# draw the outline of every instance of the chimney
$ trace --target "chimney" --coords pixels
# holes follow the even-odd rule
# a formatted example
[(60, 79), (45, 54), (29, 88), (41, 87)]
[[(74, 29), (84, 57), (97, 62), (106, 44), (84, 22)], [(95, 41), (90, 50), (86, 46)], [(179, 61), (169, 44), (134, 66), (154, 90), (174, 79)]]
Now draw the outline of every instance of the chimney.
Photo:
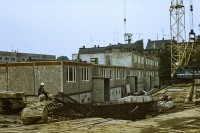
[(94, 45), (94, 48), (96, 48), (96, 45)]
[(84, 48), (85, 48), (85, 46), (81, 47)]

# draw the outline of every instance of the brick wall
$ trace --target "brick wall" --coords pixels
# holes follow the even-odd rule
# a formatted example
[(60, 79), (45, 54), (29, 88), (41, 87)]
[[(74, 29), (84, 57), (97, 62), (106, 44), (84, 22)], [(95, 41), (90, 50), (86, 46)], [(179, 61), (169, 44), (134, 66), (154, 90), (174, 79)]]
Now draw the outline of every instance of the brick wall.
[(45, 84), (45, 90), (50, 93), (52, 94), (56, 94), (56, 93), (61, 91), (62, 88), (61, 83), (62, 85), (61, 80), (62, 82), (61, 77), (62, 79), (61, 70), (61, 66), (60, 64), (48, 65), (40, 66), (40, 65), (36, 63), (35, 70), (35, 86), (36, 90), (35, 88), (36, 95), (41, 82), (44, 82)]
[(21, 91), (25, 93), (25, 95), (37, 95), (37, 92), (41, 82), (44, 82), (46, 86), (45, 85), (46, 89), (44, 89), (50, 93), (55, 94), (61, 90), (61, 69), (60, 62), (30, 62), (28, 63), (13, 63), (1, 64), (0, 67), (0, 83), (1, 87), (0, 90), (3, 91)]
[(0, 91), (4, 91), (7, 90), (7, 69), (5, 65), (3, 66), (1, 66), (0, 69)]

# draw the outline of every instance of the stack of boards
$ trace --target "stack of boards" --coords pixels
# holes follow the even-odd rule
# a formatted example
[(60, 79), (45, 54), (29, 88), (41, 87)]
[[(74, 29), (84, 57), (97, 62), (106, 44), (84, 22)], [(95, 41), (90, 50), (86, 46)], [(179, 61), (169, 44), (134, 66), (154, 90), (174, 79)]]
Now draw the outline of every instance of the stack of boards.
[(4, 91), (0, 91), (0, 114), (10, 114), (17, 113), (23, 109), (25, 107), (25, 103), (23, 101), (24, 93), (22, 92), (5, 91)]

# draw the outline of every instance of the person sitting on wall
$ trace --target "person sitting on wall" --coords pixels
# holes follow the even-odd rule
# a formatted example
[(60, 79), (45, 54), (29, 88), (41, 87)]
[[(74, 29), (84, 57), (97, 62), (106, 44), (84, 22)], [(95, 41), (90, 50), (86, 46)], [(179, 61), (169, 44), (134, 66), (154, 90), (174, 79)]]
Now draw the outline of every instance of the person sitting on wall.
[(38, 96), (42, 95), (43, 93), (45, 96), (47, 102), (48, 99), (48, 92), (45, 91), (44, 88), (45, 85), (42, 81), (40, 87), (38, 90)]

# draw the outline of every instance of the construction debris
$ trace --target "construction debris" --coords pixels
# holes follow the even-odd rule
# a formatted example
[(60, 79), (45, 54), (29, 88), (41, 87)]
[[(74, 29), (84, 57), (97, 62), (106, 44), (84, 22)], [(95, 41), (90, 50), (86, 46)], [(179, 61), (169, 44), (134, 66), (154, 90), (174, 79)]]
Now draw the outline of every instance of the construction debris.
[(46, 122), (48, 117), (48, 113), (45, 109), (45, 105), (49, 104), (50, 103), (52, 102), (50, 101), (41, 101), (43, 102), (38, 102), (27, 105), (22, 111), (21, 116), (21, 120), (22, 120), (24, 125), (27, 125), (34, 124), (42, 120)]
[(195, 105), (200, 105), (200, 85), (198, 85), (196, 86), (196, 90), (195, 95), (196, 93), (195, 98)]
[(157, 103), (151, 100), (149, 101), (144, 102), (144, 98), (142, 100), (143, 102), (139, 102), (121, 103), (117, 102), (97, 103), (85, 104), (81, 104), (71, 98), (67, 95), (63, 93), (58, 93), (55, 98), (56, 103), (49, 104), (45, 106), (46, 110), (51, 114), (58, 117), (60, 116), (69, 118), (73, 119), (74, 118), (88, 118), (92, 117), (111, 118), (129, 120), (133, 120), (146, 118), (147, 115), (155, 114), (156, 110), (156, 107)]
[(0, 113), (3, 114), (8, 114), (17, 113), (22, 110), (25, 106), (25, 102), (24, 104), (23, 99), (24, 94), (23, 92), (19, 92), (7, 91), (1, 91), (0, 94)]
[(121, 103), (137, 103), (148, 102), (152, 102), (153, 100), (152, 96), (126, 96), (128, 97), (121, 98), (118, 100), (120, 104)]
[[(21, 118), (23, 122), (24, 125), (28, 125), (37, 123), (42, 121), (43, 122), (47, 122), (48, 118), (51, 117), (51, 119), (57, 119), (62, 117), (70, 119), (85, 118), (97, 117), (106, 118), (111, 118), (128, 120), (145, 119), (148, 114), (151, 115), (151, 114), (155, 115), (156, 109), (156, 105), (157, 105), (152, 99), (152, 97), (148, 96), (141, 97), (137, 97), (136, 101), (137, 102), (126, 103), (112, 102), (102, 103), (98, 103), (82, 104), (71, 98), (67, 95), (63, 93), (59, 92), (54, 98), (53, 100), (37, 102), (38, 103), (33, 103), (27, 106), (23, 110), (21, 114)], [(132, 97), (132, 98), (136, 98), (136, 97)]]

